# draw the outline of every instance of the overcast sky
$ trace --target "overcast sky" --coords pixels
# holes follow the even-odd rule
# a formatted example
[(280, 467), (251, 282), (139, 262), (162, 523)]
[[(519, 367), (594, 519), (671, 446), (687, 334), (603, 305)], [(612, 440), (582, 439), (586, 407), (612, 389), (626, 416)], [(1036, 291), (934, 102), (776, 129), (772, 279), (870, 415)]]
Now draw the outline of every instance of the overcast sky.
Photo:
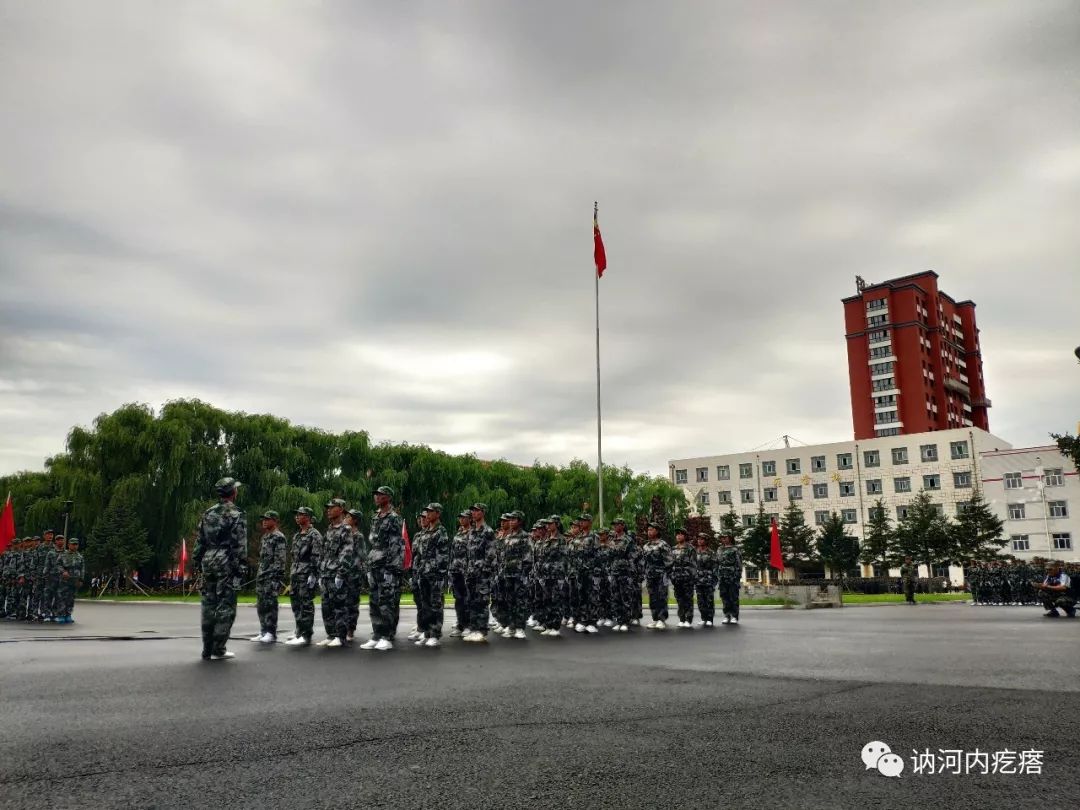
[(1080, 13), (1076, 2), (615, 3), (88, 2), (0, 1), (0, 473), (41, 468), (45, 457), (61, 450), (68, 430), (124, 403), (198, 397), (225, 408), (278, 414), (301, 424), (522, 462), (595, 459), (594, 320), (591, 217), (595, 198), (610, 261), (601, 288), (606, 460), (666, 475), (668, 458), (750, 449), (786, 432), (810, 444), (852, 436), (842, 309), (859, 273), (870, 282), (934, 268), (946, 293), (977, 302), (993, 432), (1017, 445), (1046, 443), (1051, 430), (1075, 430), (1080, 413), (1080, 370), (1071, 353), (1080, 340)]

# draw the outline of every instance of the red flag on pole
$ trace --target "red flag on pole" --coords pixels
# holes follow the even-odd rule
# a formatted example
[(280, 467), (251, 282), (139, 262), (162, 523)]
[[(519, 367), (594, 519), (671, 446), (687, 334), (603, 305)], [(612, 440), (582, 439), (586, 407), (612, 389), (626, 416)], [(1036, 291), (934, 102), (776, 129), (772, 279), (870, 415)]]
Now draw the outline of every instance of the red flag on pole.
[(598, 223), (598, 208), (594, 203), (594, 261), (598, 278), (602, 277), (603, 273), (607, 266), (606, 254), (601, 234)]
[(781, 572), (785, 570), (781, 550), (778, 527), (775, 518), (771, 518), (771, 527), (770, 562), (770, 566)]
[(405, 546), (404, 555), (403, 570), (409, 570), (412, 566), (412, 552), (411, 541), (407, 529), (406, 521), (403, 518), (402, 523), (402, 536)]
[(10, 493), (8, 493), (7, 499), (0, 517), (0, 553), (4, 552), (16, 536), (16, 532), (14, 520), (13, 506)]
[(186, 565), (188, 557), (186, 545), (186, 538), (183, 538), (178, 570), (179, 579), (184, 579), (186, 569)]

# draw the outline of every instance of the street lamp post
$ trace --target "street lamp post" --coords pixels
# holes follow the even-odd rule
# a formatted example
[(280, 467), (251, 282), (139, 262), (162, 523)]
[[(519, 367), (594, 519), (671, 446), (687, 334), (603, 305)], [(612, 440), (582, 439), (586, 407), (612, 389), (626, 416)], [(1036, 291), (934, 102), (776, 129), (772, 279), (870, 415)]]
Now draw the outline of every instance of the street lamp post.
[(1053, 545), (1048, 518), (1048, 509), (1046, 495), (1046, 490), (1045, 471), (1042, 465), (1040, 456), (1036, 456), (1036, 465), (1035, 472), (1040, 477), (1036, 485), (1040, 493), (1044, 520), (1044, 530), (1048, 545), (1048, 552), (1049, 558), (1053, 558)]
[(69, 519), (73, 506), (73, 500), (66, 500), (64, 503), (64, 509), (63, 513), (64, 521), (64, 531), (63, 533), (66, 541), (69, 527)]

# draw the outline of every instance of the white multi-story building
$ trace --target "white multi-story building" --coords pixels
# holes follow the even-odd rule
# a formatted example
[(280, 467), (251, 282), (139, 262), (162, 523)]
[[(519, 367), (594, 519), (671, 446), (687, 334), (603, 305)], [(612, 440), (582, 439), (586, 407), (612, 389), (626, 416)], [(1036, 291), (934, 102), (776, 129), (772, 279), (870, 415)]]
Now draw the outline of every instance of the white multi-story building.
[[(955, 517), (960, 505), (970, 500), (974, 485), (984, 479), (980, 454), (1010, 450), (1011, 444), (976, 427), (932, 432), (674, 460), (668, 462), (671, 481), (685, 490), (689, 502), (699, 504), (718, 526), (720, 517), (734, 507), (746, 527), (752, 524), (762, 503), (767, 514), (778, 518), (791, 503), (799, 504), (809, 525), (820, 526), (834, 510), (842, 516), (852, 535), (862, 540), (869, 513), (880, 498), (893, 522), (905, 515), (908, 504), (920, 490), (926, 490), (947, 516)], [(954, 569), (934, 572), (960, 582), (963, 572)], [(752, 579), (757, 572), (747, 571)]]
[(1026, 559), (1035, 557), (1054, 558), (1066, 561), (1080, 560), (1077, 545), (1080, 541), (1080, 479), (1074, 464), (1054, 446), (986, 451), (981, 456), (981, 479), (984, 496), (1005, 523), (1005, 533), (1009, 541), (1002, 551)]

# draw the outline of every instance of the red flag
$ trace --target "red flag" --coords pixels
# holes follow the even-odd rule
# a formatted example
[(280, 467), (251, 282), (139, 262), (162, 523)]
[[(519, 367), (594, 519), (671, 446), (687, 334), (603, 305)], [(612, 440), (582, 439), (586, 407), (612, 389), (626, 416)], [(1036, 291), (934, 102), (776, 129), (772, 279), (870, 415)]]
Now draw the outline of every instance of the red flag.
[(769, 565), (781, 572), (785, 570), (781, 550), (778, 527), (775, 518), (771, 518), (771, 534), (770, 557)]
[(409, 570), (412, 566), (412, 552), (411, 541), (407, 529), (406, 521), (403, 518), (402, 523), (402, 536), (405, 546), (404, 555), (403, 570)]
[(0, 553), (4, 552), (16, 536), (16, 532), (14, 519), (13, 506), (10, 493), (9, 493), (4, 507), (0, 516)]
[(184, 579), (186, 568), (186, 563), (188, 559), (186, 544), (186, 538), (182, 538), (182, 546), (179, 561), (178, 574), (180, 579)]
[(597, 277), (602, 278), (603, 273), (607, 266), (606, 254), (601, 234), (598, 223), (598, 211), (594, 204), (594, 263), (596, 267)]

